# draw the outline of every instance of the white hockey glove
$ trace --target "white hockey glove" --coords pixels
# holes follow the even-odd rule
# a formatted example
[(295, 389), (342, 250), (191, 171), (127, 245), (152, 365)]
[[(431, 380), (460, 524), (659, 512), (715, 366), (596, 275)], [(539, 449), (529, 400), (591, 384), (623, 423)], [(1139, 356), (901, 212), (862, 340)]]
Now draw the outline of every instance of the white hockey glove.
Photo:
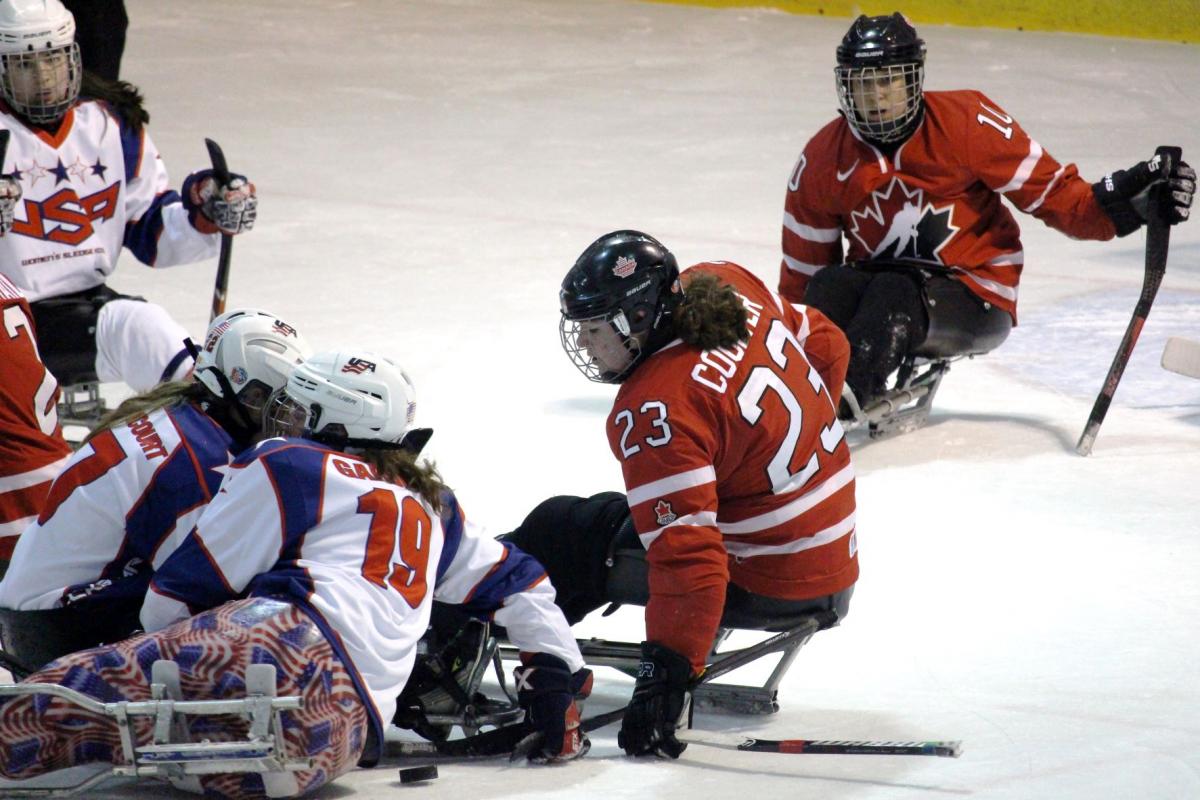
[(12, 230), (14, 223), (14, 215), (15, 209), (22, 196), (22, 190), (18, 181), (8, 175), (0, 175), (0, 237)]
[(1185, 162), (1181, 161), (1175, 164), (1169, 175), (1165, 175), (1161, 158), (1156, 155), (1150, 159), (1125, 170), (1114, 171), (1092, 186), (1093, 191), (1101, 206), (1114, 222), (1118, 236), (1124, 236), (1137, 230), (1156, 211), (1150, 208), (1150, 188), (1163, 181), (1167, 181), (1170, 193), (1165, 212), (1165, 221), (1172, 225), (1185, 221), (1189, 218), (1196, 185), (1196, 171)]
[(212, 170), (203, 170), (192, 174), (185, 180), (183, 188), (183, 199), (193, 226), (203, 233), (222, 233), (235, 235), (252, 229), (256, 219), (257, 209), (257, 198), (254, 185), (241, 175), (231, 174), (228, 183), (220, 186)]

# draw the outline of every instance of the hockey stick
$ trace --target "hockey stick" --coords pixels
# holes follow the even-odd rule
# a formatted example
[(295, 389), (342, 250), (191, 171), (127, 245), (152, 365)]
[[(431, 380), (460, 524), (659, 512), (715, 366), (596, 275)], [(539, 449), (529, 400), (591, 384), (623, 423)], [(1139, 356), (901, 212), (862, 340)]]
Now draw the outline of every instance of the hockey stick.
[[(232, 243), (233, 235), (221, 232), (221, 242), (210, 317), (210, 322), (218, 316), (224, 314), (229, 277)], [(220, 147), (214, 140), (206, 138), (205, 141), (212, 165), (214, 177), (220, 187), (229, 183), (229, 173), (223, 152)]]
[[(1089, 455), (1124, 371), (1133, 351), (1165, 273), (1168, 252), (1170, 229), (1163, 211), (1169, 191), (1166, 181), (1152, 189), (1150, 209), (1152, 213), (1147, 221), (1147, 232), (1144, 281), (1137, 305), (1076, 448), (1076, 452), (1084, 456)], [(1156, 155), (1162, 159), (1162, 174), (1169, 176), (1181, 158), (1181, 147), (1161, 146), (1156, 149)]]
[(737, 746), (738, 750), (747, 751), (798, 754), (902, 755), (934, 756), (958, 758), (961, 754), (962, 741), (882, 741), (860, 740), (818, 740), (798, 739), (776, 740), (749, 738)]
[(1165, 345), (1161, 361), (1162, 366), (1166, 369), (1188, 377), (1200, 378), (1200, 342), (1190, 340), (1179, 337), (1170, 337)]
[[(5, 129), (0, 131), (0, 174), (3, 174), (3, 167), (7, 152), (11, 133), (9, 130)], [(0, 236), (5, 235), (1, 231)]]

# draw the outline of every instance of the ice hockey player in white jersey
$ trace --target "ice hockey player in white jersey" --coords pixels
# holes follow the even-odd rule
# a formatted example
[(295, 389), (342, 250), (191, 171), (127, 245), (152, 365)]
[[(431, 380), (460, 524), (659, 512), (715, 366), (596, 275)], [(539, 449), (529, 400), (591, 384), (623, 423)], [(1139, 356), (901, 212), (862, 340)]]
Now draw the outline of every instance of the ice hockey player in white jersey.
[(0, 177), (0, 270), (30, 299), (39, 332), (43, 359), (64, 386), (96, 374), (101, 382), (123, 381), (138, 392), (185, 375), (192, 364), (183, 343), (187, 333), (159, 306), (119, 294), (105, 285), (124, 246), (140, 261), (152, 267), (191, 263), (216, 256), (221, 232), (235, 235), (253, 227), (257, 208), (254, 186), (241, 175), (220, 186), (210, 169), (191, 174), (183, 184), (182, 196), (169, 188), (167, 171), (145, 127), (148, 118), (136, 89), (127, 83), (113, 83), (82, 72), (73, 18), (59, 0), (7, 0), (0, 5), (0, 130), (11, 134)]
[(270, 394), (283, 387), (294, 366), (308, 354), (308, 346), (295, 328), (271, 312), (241, 308), (214, 319), (196, 359), (197, 369), (191, 380), (163, 384), (150, 392), (128, 399), (99, 424), (54, 481), (38, 518), (19, 538), (8, 573), (0, 584), (0, 634), (7, 654), (28, 669), (35, 669), (65, 653), (123, 639), (139, 627), (138, 615), (151, 573), (182, 541), (218, 489), (228, 463), (261, 437), (261, 412)]
[(546, 747), (534, 757), (562, 761), (582, 755), (588, 747), (572, 696), (591, 679), (541, 565), (511, 544), (502, 544), (469, 520), (434, 468), (416, 457), (432, 431), (412, 427), (416, 406), (413, 386), (401, 369), (383, 356), (353, 350), (317, 354), (298, 367), (266, 413), (268, 432), (304, 436), (300, 439), (271, 439), (237, 460), (219, 495), (200, 518), (192, 534), (157, 573), (143, 607), (142, 620), (148, 632), (245, 592), (284, 598), (301, 606), (342, 650), (367, 703), (377, 735), (395, 712), (396, 698), (410, 676), (418, 640), (426, 630), (433, 600), (456, 605), (505, 627), (509, 639), (528, 655), (517, 682), (533, 723), (546, 734)]
[[(265, 662), (276, 666), (278, 693), (303, 697), (303, 710), (289, 713), (285, 734), (287, 754), (313, 758), (313, 769), (290, 774), (291, 785), (271, 784), (272, 797), (309, 793), (359, 764), (372, 765), (380, 755), (384, 727), (408, 678), (435, 598), (500, 623), (525, 655), (517, 676), (520, 699), (533, 726), (546, 735), (536, 760), (561, 761), (584, 755), (588, 747), (575, 699), (590, 692), (591, 678), (540, 565), (515, 547), (502, 544), (471, 523), (432, 466), (416, 458), (431, 431), (412, 427), (416, 408), (413, 385), (392, 361), (365, 351), (317, 354), (296, 369), (268, 412), (276, 430), (305, 437), (270, 439), (236, 460), (217, 497), (207, 507), (185, 542), (157, 571), (141, 613), (148, 635), (60, 659), (26, 682), (57, 682), (131, 699), (148, 695), (144, 660), (167, 658), (179, 661), (186, 700), (235, 697), (248, 664)], [(115, 724), (98, 719), (85, 725), (47, 697), (40, 716), (29, 713), (35, 698), (20, 696), (0, 706), (0, 775), (22, 779), (89, 760), (106, 760), (105, 745), (119, 742)], [(203, 776), (206, 797), (256, 797), (267, 791), (259, 774)], [(209, 722), (202, 738), (224, 741), (237, 723), (222, 728)]]

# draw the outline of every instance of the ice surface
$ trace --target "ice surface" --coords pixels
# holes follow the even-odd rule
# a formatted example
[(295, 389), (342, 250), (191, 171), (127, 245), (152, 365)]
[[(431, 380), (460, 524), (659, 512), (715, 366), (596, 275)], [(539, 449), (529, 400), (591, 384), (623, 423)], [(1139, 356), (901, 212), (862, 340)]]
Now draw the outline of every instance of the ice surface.
[[(437, 430), (429, 449), (473, 516), (506, 531), (545, 496), (621, 488), (602, 428), (612, 390), (584, 382), (562, 355), (557, 338), (557, 285), (576, 256), (595, 236), (619, 227), (643, 228), (668, 244), (683, 263), (723, 258), (743, 264), (775, 285), (784, 185), (802, 144), (835, 113), (832, 54), (848, 20), (599, 0), (206, 0), (202, 4), (128, 0), (131, 24), (123, 75), (146, 92), (154, 137), (176, 182), (206, 163), (204, 136), (219, 140), (232, 167), (255, 180), (261, 200), (259, 227), (235, 245), (229, 303), (276, 309), (321, 347), (363, 342), (399, 358), (417, 382), (424, 422)], [(697, 715), (695, 735), (965, 740), (962, 759), (745, 754), (696, 743), (675, 763), (632, 762), (619, 755), (613, 728), (597, 732), (589, 758), (562, 768), (474, 764), (442, 766), (439, 780), (403, 789), (431, 798), (991, 798), (1075, 800), (1200, 797), (1200, 491), (1200, 384), (1157, 366), (1167, 336), (1200, 337), (1200, 223), (1175, 228), (1166, 280), (1090, 459), (1072, 452), (1139, 293), (1144, 242), (1140, 234), (1112, 243), (1075, 242), (1022, 216), (1026, 255), (1020, 326), (993, 356), (955, 365), (939, 391), (929, 428), (897, 440), (856, 444), (862, 575), (848, 620), (805, 648), (783, 684), (780, 714), (764, 718)], [(1199, 161), (1200, 48), (1171, 43), (928, 26), (928, 88), (981, 88), (1062, 161), (1075, 161), (1089, 180), (1149, 156), (1157, 144), (1178, 144)], [(213, 264), (150, 272), (126, 254), (111, 285), (155, 299), (198, 335), (206, 325)], [(392, 765), (346, 776), (320, 797), (390, 797), (401, 788)], [(624, 703), (632, 682), (602, 669), (590, 714)], [(580, 631), (641, 639), (640, 617), (629, 609)], [(173, 796), (143, 784), (96, 797)]]

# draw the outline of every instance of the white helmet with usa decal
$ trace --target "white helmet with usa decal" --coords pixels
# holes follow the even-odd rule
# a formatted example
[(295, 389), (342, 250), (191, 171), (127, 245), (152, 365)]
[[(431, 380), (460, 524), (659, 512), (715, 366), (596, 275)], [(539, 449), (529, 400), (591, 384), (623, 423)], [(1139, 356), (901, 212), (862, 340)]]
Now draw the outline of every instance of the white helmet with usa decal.
[(261, 413), (271, 395), (285, 386), (292, 370), (308, 356), (310, 349), (302, 335), (292, 326), (275, 314), (261, 309), (245, 308), (230, 311), (217, 317), (211, 322), (196, 358), (194, 377), (214, 395), (229, 404), (238, 403), (250, 412), (250, 421), (256, 430), (261, 422)]
[(366, 350), (342, 350), (315, 354), (292, 372), (286, 387), (273, 398), (267, 413), (266, 431), (269, 436), (301, 436), (337, 447), (386, 447), (419, 450), (432, 431), (413, 428), (416, 414), (416, 391), (411, 379), (395, 362), (384, 356)]

